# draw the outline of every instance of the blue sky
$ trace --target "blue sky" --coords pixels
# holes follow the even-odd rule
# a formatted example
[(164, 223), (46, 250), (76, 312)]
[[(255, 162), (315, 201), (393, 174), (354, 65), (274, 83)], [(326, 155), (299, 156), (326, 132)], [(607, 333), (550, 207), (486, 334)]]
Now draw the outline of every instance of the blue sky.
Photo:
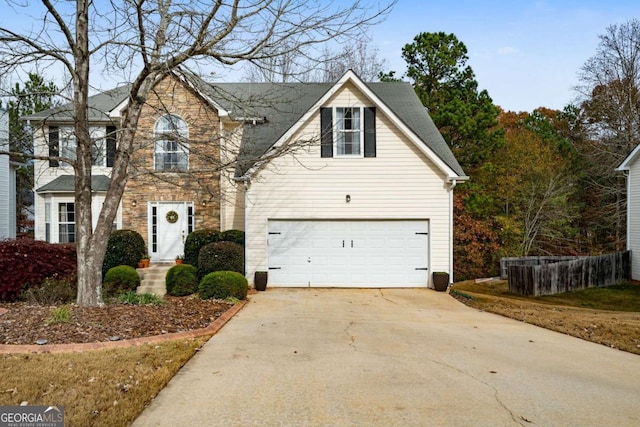
[(589, 57), (594, 56), (601, 35), (609, 25), (622, 23), (630, 19), (640, 19), (640, 0), (581, 1), (567, 0), (529, 1), (515, 0), (456, 0), (440, 1), (400, 0), (385, 22), (372, 29), (373, 44), (378, 47), (380, 56), (387, 60), (391, 69), (401, 75), (406, 69), (406, 64), (401, 57), (401, 48), (421, 32), (451, 32), (468, 47), (469, 64), (473, 69), (481, 89), (487, 89), (496, 104), (507, 110), (518, 111), (531, 111), (540, 106), (559, 109), (574, 101), (577, 93), (572, 89), (578, 82), (579, 69)]
[[(518, 111), (530, 111), (541, 106), (559, 109), (576, 100), (576, 92), (572, 89), (578, 82), (578, 71), (587, 59), (595, 54), (599, 36), (609, 25), (623, 23), (630, 19), (640, 19), (640, 0), (634, 0), (487, 0), (399, 0), (385, 21), (371, 29), (372, 44), (379, 49), (379, 56), (388, 60), (388, 70), (395, 70), (398, 77), (406, 71), (406, 64), (401, 56), (401, 49), (419, 33), (441, 31), (454, 34), (467, 46), (470, 59), (468, 63), (473, 69), (481, 89), (486, 89), (496, 104), (507, 110)], [(24, 21), (4, 1), (0, 0), (0, 25), (14, 27)], [(103, 75), (92, 83), (105, 89), (115, 86)], [(238, 73), (230, 69), (226, 76), (219, 76), (224, 80), (237, 80)], [(48, 78), (56, 78), (49, 69)], [(383, 3), (387, 0), (364, 0)]]

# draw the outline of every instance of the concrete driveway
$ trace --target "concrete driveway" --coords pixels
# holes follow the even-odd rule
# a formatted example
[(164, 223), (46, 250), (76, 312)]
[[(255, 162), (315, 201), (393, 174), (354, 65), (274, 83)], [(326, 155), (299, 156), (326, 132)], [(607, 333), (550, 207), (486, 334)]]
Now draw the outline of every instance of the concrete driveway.
[(565, 426), (640, 425), (640, 357), (469, 308), (445, 294), (429, 290), (271, 289), (257, 295), (184, 367), (135, 422), (134, 426), (465, 426)]

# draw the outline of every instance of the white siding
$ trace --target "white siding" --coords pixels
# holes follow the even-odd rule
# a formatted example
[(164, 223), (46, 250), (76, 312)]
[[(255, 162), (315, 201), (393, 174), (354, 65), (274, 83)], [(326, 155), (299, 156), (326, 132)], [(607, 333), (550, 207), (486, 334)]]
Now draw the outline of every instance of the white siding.
[[(12, 233), (10, 216), (12, 211), (15, 212), (15, 197), (11, 197), (13, 192), (10, 189), (11, 182), (10, 175), (10, 163), (8, 155), (0, 155), (0, 240), (6, 239), (11, 237), (15, 237), (15, 225)], [(8, 115), (5, 110), (0, 110), (0, 151), (8, 151), (9, 147), (8, 142)], [(10, 208), (13, 204), (13, 209)], [(13, 223), (15, 224), (15, 217)]]
[(223, 127), (223, 131), (221, 156), (223, 161), (231, 165), (231, 167), (224, 169), (219, 176), (221, 180), (220, 185), (221, 192), (220, 197), (220, 212), (221, 218), (220, 227), (221, 231), (229, 230), (233, 229), (238, 230), (244, 230), (245, 226), (244, 205), (245, 201), (244, 188), (244, 183), (234, 181), (235, 167), (236, 163), (234, 161), (237, 157), (241, 139), (241, 127), (236, 124), (229, 124)]
[[(450, 211), (449, 186), (443, 173), (404, 136), (392, 124), (378, 109), (376, 121), (377, 158), (320, 158), (319, 142), (296, 153), (272, 161), (254, 177), (247, 193), (247, 277), (252, 282), (254, 272), (267, 269), (267, 219), (420, 219), (429, 220), (431, 230), (429, 251), (431, 255), (429, 271), (450, 271)], [(371, 102), (348, 86), (338, 92), (326, 106), (372, 106)], [(295, 140), (306, 137), (318, 140), (320, 121), (318, 112), (300, 131)], [(346, 202), (346, 195), (350, 195), (350, 203)]]
[(627, 245), (628, 249), (632, 251), (632, 270), (631, 275), (633, 280), (640, 280), (640, 162), (637, 157), (634, 162), (630, 165), (628, 181), (628, 208), (628, 228)]
[[(50, 167), (48, 160), (34, 160), (34, 189), (38, 189), (62, 175), (74, 175), (74, 169), (69, 165), (61, 162), (59, 167)], [(44, 195), (40, 194), (36, 194), (34, 198), (34, 235), (36, 240), (45, 240), (45, 224), (44, 217), (45, 213), (44, 200), (53, 200), (61, 198), (66, 202), (73, 202), (73, 193), (60, 193), (55, 195), (51, 194)], [(48, 126), (43, 128), (39, 128), (34, 135), (34, 151), (36, 155), (44, 156), (48, 156), (49, 150), (47, 140)], [(92, 211), (94, 226), (95, 227), (102, 203), (104, 199), (104, 195), (95, 195), (92, 204)], [(104, 166), (92, 166), (92, 175), (111, 175), (111, 168)], [(96, 137), (100, 137), (104, 135), (105, 130), (105, 125), (92, 127), (92, 135)], [(121, 223), (121, 214), (119, 213), (116, 219), (119, 227)], [(52, 231), (52, 240), (57, 243), (57, 227), (55, 237)]]

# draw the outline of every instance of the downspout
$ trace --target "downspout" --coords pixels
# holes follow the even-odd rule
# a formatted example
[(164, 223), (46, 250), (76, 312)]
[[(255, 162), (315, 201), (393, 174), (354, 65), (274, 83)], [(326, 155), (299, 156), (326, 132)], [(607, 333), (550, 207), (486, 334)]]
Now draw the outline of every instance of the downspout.
[(449, 194), (449, 257), (449, 265), (450, 283), (454, 283), (453, 264), (453, 202), (453, 191), (457, 184), (457, 180), (453, 178), (450, 182), (450, 186), (448, 190)]
[(246, 267), (249, 264), (246, 262), (247, 258), (247, 246), (246, 234), (248, 230), (247, 208), (249, 199), (248, 196), (248, 192), (250, 185), (250, 178), (244, 176), (237, 178), (233, 178), (234, 181), (243, 184), (244, 194), (244, 214), (243, 212), (244, 220), (245, 242), (244, 248), (245, 270), (245, 276), (249, 282), (250, 286), (255, 286), (252, 279), (249, 277)]
[(631, 186), (629, 176), (629, 170), (624, 170), (623, 174), (625, 178), (626, 190), (626, 238), (625, 236), (626, 244), (626, 250), (629, 251), (631, 250), (630, 241), (631, 243), (630, 234), (630, 222), (631, 224), (630, 210), (629, 205), (630, 207), (631, 193)]

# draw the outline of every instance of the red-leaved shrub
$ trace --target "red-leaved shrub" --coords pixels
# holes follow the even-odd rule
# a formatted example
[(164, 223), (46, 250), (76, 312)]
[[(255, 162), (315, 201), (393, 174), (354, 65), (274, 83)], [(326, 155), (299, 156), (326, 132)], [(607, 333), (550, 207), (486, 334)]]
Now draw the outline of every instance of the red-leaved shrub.
[(40, 285), (46, 278), (65, 277), (76, 274), (77, 267), (76, 262), (76, 249), (74, 245), (66, 244), (53, 244), (42, 241), (22, 239), (0, 241), (0, 301), (15, 301), (22, 291), (33, 285)]

